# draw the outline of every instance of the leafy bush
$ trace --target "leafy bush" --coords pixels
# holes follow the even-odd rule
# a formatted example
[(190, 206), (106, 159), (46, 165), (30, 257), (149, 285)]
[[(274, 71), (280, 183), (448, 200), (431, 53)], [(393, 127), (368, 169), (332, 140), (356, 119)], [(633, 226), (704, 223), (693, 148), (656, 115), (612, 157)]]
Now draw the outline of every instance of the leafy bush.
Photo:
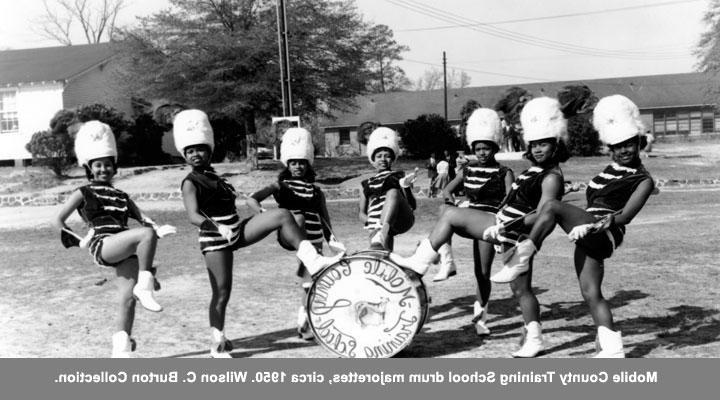
[(406, 121), (400, 132), (403, 143), (406, 149), (411, 156), (422, 158), (427, 158), (432, 154), (442, 153), (444, 150), (455, 151), (460, 148), (460, 143), (449, 123), (442, 116), (435, 114), (424, 114), (413, 120)]
[(51, 130), (46, 130), (37, 132), (33, 135), (29, 143), (26, 144), (26, 150), (32, 154), (33, 164), (44, 166), (50, 169), (59, 177), (64, 177), (66, 172), (74, 165), (75, 161), (73, 147), (74, 143), (67, 131), (55, 133)]
[(594, 128), (591, 121), (592, 111), (598, 100), (590, 88), (584, 85), (569, 85), (562, 88), (558, 93), (557, 97), (562, 109), (564, 115), (568, 120), (568, 149), (573, 156), (590, 156), (599, 154), (601, 144), (597, 132)]

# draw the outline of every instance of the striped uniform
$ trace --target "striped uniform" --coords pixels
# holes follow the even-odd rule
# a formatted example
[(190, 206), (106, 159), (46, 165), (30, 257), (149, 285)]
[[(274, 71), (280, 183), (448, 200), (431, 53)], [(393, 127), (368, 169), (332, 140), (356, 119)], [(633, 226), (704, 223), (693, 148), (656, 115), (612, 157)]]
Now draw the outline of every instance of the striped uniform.
[(113, 264), (104, 261), (101, 256), (103, 242), (105, 238), (128, 229), (128, 218), (131, 217), (139, 220), (139, 216), (132, 215), (128, 205), (130, 200), (128, 194), (113, 187), (110, 183), (95, 181), (79, 188), (83, 198), (82, 203), (78, 206), (77, 211), (90, 228), (94, 230), (94, 234), (89, 243), (89, 251), (96, 265), (111, 267), (117, 266), (120, 262)]
[[(625, 205), (639, 184), (646, 179), (653, 179), (642, 164), (636, 168), (630, 168), (621, 166), (616, 163), (612, 163), (590, 181), (586, 190), (587, 206), (586, 211), (600, 219), (607, 215), (623, 209)], [(625, 226), (613, 224), (607, 231), (591, 234), (576, 242), (587, 254), (596, 259), (604, 259), (610, 257), (615, 249), (621, 245), (626, 231)]]
[[(320, 212), (321, 198), (320, 189), (311, 183), (298, 179), (280, 179), (279, 184), (280, 190), (273, 194), (274, 197), (279, 207), (289, 210), (294, 215), (302, 215), (305, 220), (305, 228), (307, 239), (317, 248), (321, 250), (324, 238)], [(278, 231), (278, 240), (281, 246), (290, 250), (295, 250), (281, 240)]]
[(199, 240), (202, 253), (227, 249), (234, 250), (245, 242), (240, 239), (244, 226), (249, 218), (241, 221), (237, 213), (235, 202), (236, 197), (235, 190), (225, 179), (218, 176), (212, 168), (202, 168), (191, 171), (182, 182), (189, 181), (195, 186), (198, 206), (201, 213), (216, 223), (230, 226), (234, 235), (229, 241), (223, 237), (215, 229), (209, 230), (199, 229)]
[[(511, 190), (505, 198), (497, 215), (497, 222), (505, 224), (512, 220), (516, 220), (536, 209), (542, 196), (542, 183), (545, 177), (550, 174), (557, 174), (563, 180), (562, 173), (559, 168), (550, 168), (544, 169), (537, 166), (533, 166), (525, 171), (516, 178), (511, 187)], [(514, 246), (520, 239), (521, 235), (529, 233), (531, 227), (524, 226), (521, 219), (516, 223), (512, 224), (505, 229), (498, 237), (498, 241), (507, 246)], [(562, 192), (556, 196), (559, 201), (562, 197)]]
[[(382, 210), (385, 203), (386, 194), (389, 190), (394, 189), (402, 190), (398, 181), (405, 176), (404, 171), (388, 171), (380, 172), (368, 179), (361, 182), (362, 189), (367, 201), (367, 207), (366, 212), (368, 217), (364, 227), (364, 229), (373, 231), (382, 228), (381, 220)], [(408, 198), (411, 207), (414, 209), (414, 198), (411, 202)], [(401, 191), (407, 195), (406, 191)], [(409, 195), (412, 196), (411, 192)]]
[(468, 208), (493, 213), (497, 213), (502, 202), (506, 194), (505, 181), (505, 177), (509, 169), (499, 164), (493, 167), (483, 167), (471, 165), (465, 166), (463, 172), (464, 176), (463, 181), (464, 190), (465, 194), (468, 199)]

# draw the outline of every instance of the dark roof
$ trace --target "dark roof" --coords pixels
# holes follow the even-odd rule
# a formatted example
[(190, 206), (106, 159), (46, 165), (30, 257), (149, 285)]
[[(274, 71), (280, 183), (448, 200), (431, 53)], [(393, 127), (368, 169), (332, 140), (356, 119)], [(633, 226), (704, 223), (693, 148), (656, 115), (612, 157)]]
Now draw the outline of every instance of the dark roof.
[[(712, 77), (701, 73), (674, 74), (568, 81), (465, 88), (448, 90), (448, 120), (458, 120), (461, 108), (469, 100), (474, 99), (485, 107), (493, 108), (508, 88), (515, 86), (523, 87), (536, 97), (546, 95), (554, 98), (563, 86), (581, 84), (586, 85), (599, 97), (615, 94), (622, 94), (634, 101), (641, 110), (668, 107), (714, 105), (716, 101), (710, 90)], [(368, 121), (390, 124), (401, 123), (427, 113), (443, 114), (443, 90), (438, 90), (427, 91), (399, 92), (361, 96), (356, 99), (356, 109), (335, 113), (335, 119), (321, 121), (321, 127), (354, 127)]]
[(96, 44), (12, 50), (0, 51), (0, 86), (6, 86), (24, 83), (63, 81), (70, 79), (104, 62), (113, 56), (114, 52), (110, 43)]

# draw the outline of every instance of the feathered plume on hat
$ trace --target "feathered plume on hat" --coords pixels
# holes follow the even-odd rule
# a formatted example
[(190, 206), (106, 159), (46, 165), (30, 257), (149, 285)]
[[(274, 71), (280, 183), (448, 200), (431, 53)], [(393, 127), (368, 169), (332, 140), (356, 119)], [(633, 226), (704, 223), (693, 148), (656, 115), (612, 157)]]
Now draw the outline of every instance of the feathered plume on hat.
[(528, 144), (532, 141), (551, 138), (565, 141), (567, 138), (567, 121), (562, 112), (558, 100), (548, 97), (540, 97), (531, 100), (525, 105), (521, 113), (520, 118), (521, 124), (523, 128), (523, 135), (524, 141)]
[(601, 99), (596, 106), (593, 112), (593, 124), (595, 128), (599, 133), (600, 140), (607, 145), (614, 145), (639, 135), (644, 135), (644, 127), (640, 117), (640, 113), (638, 107), (630, 100), (626, 97), (621, 95), (611, 95)]
[(193, 109), (182, 111), (175, 115), (173, 122), (173, 135), (176, 149), (180, 154), (184, 155), (184, 149), (190, 146), (203, 144), (209, 146), (212, 152), (214, 148), (214, 137), (213, 130), (209, 122), (207, 114), (200, 110)]
[(367, 145), (367, 155), (370, 162), (373, 163), (373, 156), (376, 151), (381, 148), (387, 148), (392, 151), (395, 158), (397, 158), (399, 154), (399, 145), (397, 132), (392, 129), (385, 127), (378, 127), (370, 135)]
[(309, 131), (303, 128), (297, 128), (293, 127), (286, 130), (282, 137), (280, 149), (281, 160), (284, 165), (287, 166), (289, 160), (298, 159), (306, 159), (311, 166), (314, 160), (314, 148), (311, 135)]
[(499, 146), (502, 140), (502, 129), (500, 119), (497, 112), (488, 108), (477, 108), (470, 116), (467, 121), (466, 132), (466, 141), (471, 150), (474, 142), (479, 141), (491, 141)]
[(77, 134), (74, 145), (79, 166), (86, 165), (92, 160), (104, 157), (113, 157), (117, 162), (117, 153), (115, 137), (110, 127), (106, 124), (96, 120), (84, 122)]

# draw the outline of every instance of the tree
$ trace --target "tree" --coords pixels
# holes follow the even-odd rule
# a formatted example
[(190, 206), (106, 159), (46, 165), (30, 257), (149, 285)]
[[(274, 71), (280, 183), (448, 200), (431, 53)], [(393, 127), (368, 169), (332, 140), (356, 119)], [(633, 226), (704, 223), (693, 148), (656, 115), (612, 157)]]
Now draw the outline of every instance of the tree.
[(599, 140), (598, 133), (594, 128), (591, 121), (592, 111), (598, 100), (590, 88), (584, 85), (569, 85), (564, 87), (558, 92), (557, 97), (564, 115), (568, 120), (568, 149), (572, 155), (579, 156), (588, 156), (597, 155), (601, 145)]
[[(415, 81), (413, 88), (416, 90), (434, 90), (443, 88), (443, 71), (438, 68), (432, 68), (425, 71), (422, 76)], [(446, 78), (448, 88), (463, 88), (469, 86), (471, 79), (469, 75), (465, 72), (452, 69)]]
[(404, 129), (400, 130), (402, 141), (409, 154), (416, 157), (423, 158), (427, 158), (432, 154), (441, 153), (445, 150), (454, 151), (461, 148), (459, 141), (450, 125), (442, 116), (435, 114), (424, 114), (413, 120), (409, 120), (404, 123)]
[(503, 139), (505, 142), (503, 147), (508, 151), (519, 151), (524, 150), (524, 142), (522, 139), (522, 127), (520, 123), (520, 114), (524, 105), (533, 97), (528, 91), (520, 87), (512, 87), (507, 89), (503, 97), (496, 103), (495, 107), (496, 111), (502, 112), (507, 127)]
[(40, 32), (43, 36), (56, 40), (65, 45), (72, 45), (72, 31), (73, 23), (79, 23), (88, 44), (101, 43), (104, 39), (112, 41), (116, 32), (116, 18), (125, 4), (125, 0), (103, 0), (99, 3), (95, 0), (43, 0), (45, 14), (39, 20)]
[(358, 127), (357, 132), (358, 142), (364, 145), (367, 145), (368, 139), (370, 135), (374, 130), (380, 126), (379, 122), (365, 121)]
[(711, 0), (708, 6), (708, 10), (705, 14), (703, 20), (708, 29), (702, 34), (694, 54), (699, 58), (698, 69), (702, 72), (710, 73), (715, 75), (720, 72), (720, 42), (717, 40), (720, 35), (720, 0)]
[(32, 155), (34, 165), (39, 165), (44, 166), (53, 171), (57, 177), (64, 177), (66, 172), (73, 166), (75, 162), (73, 138), (68, 132), (70, 126), (74, 125), (77, 121), (74, 112), (66, 110), (60, 110), (53, 117), (50, 122), (50, 129), (34, 133), (30, 140), (25, 147)]
[(368, 82), (368, 87), (371, 92), (380, 93), (403, 90), (411, 86), (411, 82), (407, 77), (403, 69), (391, 64), (395, 61), (402, 60), (401, 53), (409, 50), (409, 47), (397, 43), (393, 38), (393, 32), (387, 25), (377, 25), (370, 28), (365, 37), (366, 43), (365, 45), (368, 51), (367, 58), (368, 67), (373, 71)]

